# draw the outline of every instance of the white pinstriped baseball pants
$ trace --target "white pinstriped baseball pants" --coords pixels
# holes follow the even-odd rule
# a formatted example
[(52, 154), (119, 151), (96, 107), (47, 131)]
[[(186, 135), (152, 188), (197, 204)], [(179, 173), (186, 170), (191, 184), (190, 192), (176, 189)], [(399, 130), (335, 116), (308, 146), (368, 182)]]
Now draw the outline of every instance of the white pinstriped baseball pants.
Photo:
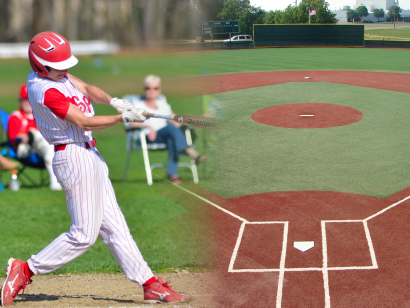
[(62, 234), (37, 255), (32, 255), (28, 262), (30, 268), (34, 274), (44, 274), (54, 271), (78, 257), (88, 250), (96, 242), (98, 235), (109, 249), (129, 279), (141, 285), (154, 276), (151, 270), (141, 254), (130, 232), (126, 222), (117, 202), (111, 182), (108, 177), (108, 169), (106, 164), (95, 148), (86, 149), (84, 144), (68, 144), (65, 150), (56, 152), (53, 161), (53, 169), (59, 182), (62, 186), (65, 192), (67, 207), (71, 217), (71, 224), (70, 231)]

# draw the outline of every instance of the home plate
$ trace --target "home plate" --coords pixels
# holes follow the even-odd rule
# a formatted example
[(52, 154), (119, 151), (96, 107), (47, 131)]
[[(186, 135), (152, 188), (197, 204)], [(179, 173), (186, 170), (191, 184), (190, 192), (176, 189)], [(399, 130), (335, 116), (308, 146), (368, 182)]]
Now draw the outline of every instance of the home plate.
[(294, 241), (293, 246), (295, 248), (303, 252), (304, 252), (314, 247), (314, 241)]
[(306, 79), (311, 79), (311, 77), (303, 77)]

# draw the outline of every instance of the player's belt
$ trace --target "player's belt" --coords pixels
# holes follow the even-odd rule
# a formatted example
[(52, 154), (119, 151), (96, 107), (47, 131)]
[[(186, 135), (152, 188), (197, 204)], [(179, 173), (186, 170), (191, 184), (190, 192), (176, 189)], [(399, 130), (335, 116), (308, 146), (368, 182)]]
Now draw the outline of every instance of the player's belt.
[[(65, 149), (67, 145), (68, 144), (58, 144), (54, 146), (54, 148), (55, 152), (60, 151), (66, 150)], [(89, 149), (90, 147), (89, 142), (85, 142), (81, 144), (84, 144), (86, 149)], [(91, 141), (92, 146), (95, 147), (96, 147), (96, 141), (97, 140), (93, 139)]]

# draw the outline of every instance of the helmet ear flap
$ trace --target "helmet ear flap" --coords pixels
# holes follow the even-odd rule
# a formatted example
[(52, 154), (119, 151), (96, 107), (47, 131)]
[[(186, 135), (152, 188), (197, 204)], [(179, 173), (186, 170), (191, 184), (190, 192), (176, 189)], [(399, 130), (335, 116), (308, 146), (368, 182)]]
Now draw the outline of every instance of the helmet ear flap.
[(49, 73), (43, 65), (33, 56), (31, 48), (31, 44), (35, 43), (34, 42), (33, 40), (30, 44), (28, 54), (29, 52), (29, 61), (31, 66), (36, 73), (41, 77), (46, 77), (50, 74)]

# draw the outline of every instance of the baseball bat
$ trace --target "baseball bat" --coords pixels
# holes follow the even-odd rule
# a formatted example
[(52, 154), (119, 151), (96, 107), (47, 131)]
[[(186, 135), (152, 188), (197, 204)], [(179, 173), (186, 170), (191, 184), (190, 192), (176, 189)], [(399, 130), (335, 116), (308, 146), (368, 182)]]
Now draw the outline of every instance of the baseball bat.
[(144, 110), (143, 115), (147, 117), (159, 118), (176, 121), (182, 125), (186, 125), (194, 127), (202, 128), (207, 129), (219, 129), (220, 127), (220, 121), (216, 119), (207, 117), (188, 115), (163, 115), (154, 113), (150, 113), (145, 111)]

